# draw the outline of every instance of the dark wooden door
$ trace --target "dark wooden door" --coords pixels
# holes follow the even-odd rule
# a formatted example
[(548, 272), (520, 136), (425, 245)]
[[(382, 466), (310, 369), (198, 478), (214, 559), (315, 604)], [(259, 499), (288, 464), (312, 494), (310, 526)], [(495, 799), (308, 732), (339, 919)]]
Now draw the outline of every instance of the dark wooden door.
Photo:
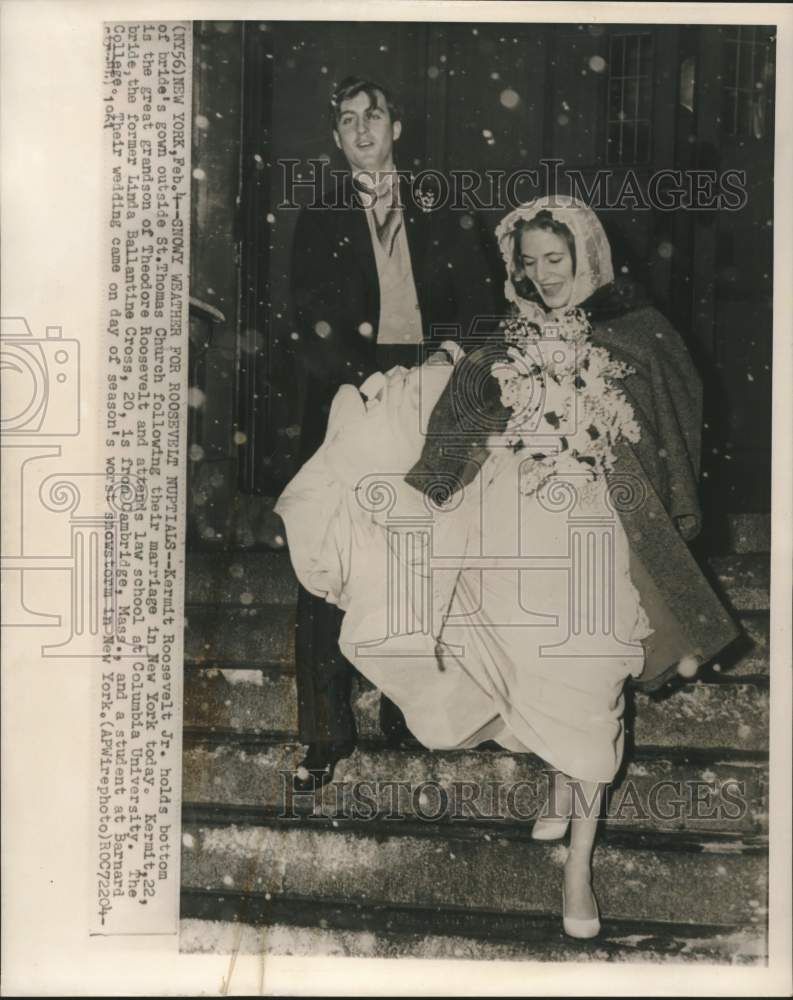
[(736, 211), (700, 212), (693, 215), (692, 249), (692, 329), (707, 373), (706, 424), (703, 488), (714, 507), (735, 511), (766, 511), (770, 509), (773, 232), (773, 121), (774, 29), (766, 27), (729, 26), (699, 29), (696, 47), (695, 103), (697, 166), (718, 171), (736, 170), (745, 173), (746, 203)]

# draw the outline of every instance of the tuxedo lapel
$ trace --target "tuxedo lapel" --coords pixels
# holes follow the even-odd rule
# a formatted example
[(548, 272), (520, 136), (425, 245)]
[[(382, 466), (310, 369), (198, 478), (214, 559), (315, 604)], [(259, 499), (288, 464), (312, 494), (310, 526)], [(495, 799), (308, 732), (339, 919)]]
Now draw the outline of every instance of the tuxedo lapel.
[(427, 252), (430, 229), (429, 222), (430, 216), (417, 207), (412, 196), (410, 184), (406, 178), (400, 178), (400, 193), (403, 212), (414, 280), (419, 298), (419, 302), (423, 307), (425, 262)]
[(375, 257), (365, 211), (357, 195), (353, 193), (350, 205), (344, 211), (344, 225), (345, 233), (349, 238), (352, 250), (364, 274), (367, 288), (373, 289), (375, 294), (379, 299), (379, 285)]

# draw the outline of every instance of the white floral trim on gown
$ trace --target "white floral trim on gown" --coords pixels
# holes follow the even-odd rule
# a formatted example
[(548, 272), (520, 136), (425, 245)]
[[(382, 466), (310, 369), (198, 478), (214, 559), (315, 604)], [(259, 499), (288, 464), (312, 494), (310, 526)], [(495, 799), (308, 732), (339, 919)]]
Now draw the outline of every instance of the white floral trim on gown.
[(628, 541), (601, 483), (572, 493), (562, 483), (526, 497), (520, 490), (520, 470), (526, 453), (494, 448), (475, 480), (438, 507), (403, 479), (421, 455), (428, 418), (453, 369), (441, 353), (414, 370), (394, 369), (379, 380), (379, 389), (367, 403), (353, 386), (342, 386), (333, 402), (325, 442), (287, 487), (275, 507), (285, 522), (291, 558), (298, 578), (308, 590), (345, 610), (339, 648), (355, 667), (402, 709), (411, 732), (429, 749), (466, 748), (491, 738), (510, 750), (534, 752), (555, 767), (578, 779), (610, 782), (620, 764), (623, 746), (623, 686), (627, 676), (641, 674), (648, 625), (628, 572)]

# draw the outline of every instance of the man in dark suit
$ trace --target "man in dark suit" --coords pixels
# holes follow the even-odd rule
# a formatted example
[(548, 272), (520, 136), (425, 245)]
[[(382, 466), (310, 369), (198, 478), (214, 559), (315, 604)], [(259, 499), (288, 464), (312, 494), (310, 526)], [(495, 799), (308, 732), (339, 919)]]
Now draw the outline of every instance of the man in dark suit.
[[(439, 335), (438, 325), (459, 325), (464, 334), (476, 316), (493, 316), (494, 304), (492, 268), (477, 220), (469, 213), (417, 202), (407, 177), (398, 178), (392, 152), (401, 132), (401, 115), (387, 89), (372, 81), (349, 77), (338, 86), (331, 100), (334, 139), (350, 170), (322, 200), (325, 207), (303, 207), (296, 226), (291, 266), (293, 304), (305, 374), (305, 404), (301, 435), (301, 459), (305, 462), (323, 441), (332, 398), (342, 384), (361, 385), (374, 371), (387, 371), (396, 364), (408, 366), (421, 362), (426, 344)], [(336, 762), (353, 751), (357, 735), (349, 697), (353, 668), (338, 650), (341, 611), (300, 587), (298, 600), (296, 650), (300, 738), (309, 748), (295, 787), (309, 788), (331, 779)], [(381, 727), (393, 744), (406, 733), (400, 711), (393, 704), (381, 698)]]

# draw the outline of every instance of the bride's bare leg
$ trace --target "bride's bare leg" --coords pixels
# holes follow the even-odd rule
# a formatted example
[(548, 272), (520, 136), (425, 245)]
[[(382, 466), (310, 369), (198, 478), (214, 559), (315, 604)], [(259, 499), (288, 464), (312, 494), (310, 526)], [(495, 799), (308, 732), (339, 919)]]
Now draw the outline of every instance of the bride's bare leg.
[(567, 776), (555, 769), (548, 769), (548, 794), (547, 799), (532, 829), (532, 837), (536, 840), (554, 840), (559, 839), (565, 835), (571, 813), (572, 795)]
[(567, 775), (560, 771), (554, 769), (550, 774), (548, 799), (546, 809), (543, 815), (553, 819), (567, 819), (571, 816), (572, 793)]
[(573, 810), (572, 814), (569, 851), (564, 872), (565, 906), (567, 916), (575, 919), (586, 920), (597, 918), (597, 908), (591, 888), (591, 860), (605, 785), (598, 783), (567, 778), (571, 785)]

